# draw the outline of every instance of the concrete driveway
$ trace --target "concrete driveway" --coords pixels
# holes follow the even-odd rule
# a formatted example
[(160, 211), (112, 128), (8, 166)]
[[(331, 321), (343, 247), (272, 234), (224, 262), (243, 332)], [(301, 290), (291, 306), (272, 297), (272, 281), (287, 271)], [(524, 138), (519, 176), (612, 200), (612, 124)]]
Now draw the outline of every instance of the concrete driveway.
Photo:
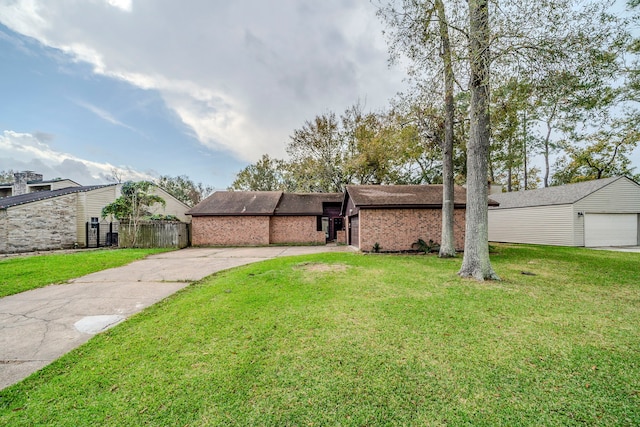
[(616, 247), (592, 247), (588, 249), (601, 250), (613, 251), (624, 252), (631, 252), (640, 253), (640, 246), (620, 246)]
[(309, 247), (211, 248), (190, 248), (151, 256), (125, 266), (102, 271), (75, 279), (66, 284), (49, 286), (6, 297), (0, 299), (0, 390), (19, 381), (90, 339), (94, 335), (120, 323), (128, 317), (161, 300), (196, 281), (221, 270), (277, 257), (336, 251), (352, 251), (348, 246), (315, 246)]

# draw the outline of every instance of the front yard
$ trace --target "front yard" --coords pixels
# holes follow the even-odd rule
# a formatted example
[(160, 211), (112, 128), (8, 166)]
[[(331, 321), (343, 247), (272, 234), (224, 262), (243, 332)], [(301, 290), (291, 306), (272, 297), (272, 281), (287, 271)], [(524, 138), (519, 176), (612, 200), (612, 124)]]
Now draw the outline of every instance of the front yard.
[(155, 253), (165, 252), (169, 249), (104, 249), (102, 250), (88, 250), (71, 253), (56, 253), (33, 256), (14, 256), (0, 259), (0, 297), (6, 296), (49, 285), (63, 283), (71, 279), (106, 269), (121, 266)]
[(22, 382), (0, 392), (0, 425), (192, 425), (356, 425), (490, 425), (640, 425), (640, 254), (532, 246), (497, 246), (492, 265), (504, 281), (481, 283), (456, 278), (461, 259), (442, 260), (429, 256), (384, 256), (337, 253), (277, 259), (219, 273), (188, 288), (101, 335)]

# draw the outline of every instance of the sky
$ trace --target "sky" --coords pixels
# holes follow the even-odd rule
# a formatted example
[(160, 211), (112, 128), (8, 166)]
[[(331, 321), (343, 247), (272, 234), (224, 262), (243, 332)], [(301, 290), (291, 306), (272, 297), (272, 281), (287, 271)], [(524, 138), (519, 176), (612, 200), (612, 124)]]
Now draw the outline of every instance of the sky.
[(194, 181), (220, 189), (230, 186), (239, 171), (265, 154), (278, 158), (286, 158), (285, 148), (293, 131), (319, 114), (331, 111), (340, 113), (358, 101), (371, 111), (386, 107), (393, 96), (404, 88), (404, 70), (389, 67), (387, 46), (373, 4), (364, 0), (188, 0), (0, 0), (0, 146), (0, 170), (32, 170), (43, 174), (45, 179), (68, 178), (85, 185), (106, 183), (116, 169), (123, 179), (151, 179), (163, 175), (186, 175)]

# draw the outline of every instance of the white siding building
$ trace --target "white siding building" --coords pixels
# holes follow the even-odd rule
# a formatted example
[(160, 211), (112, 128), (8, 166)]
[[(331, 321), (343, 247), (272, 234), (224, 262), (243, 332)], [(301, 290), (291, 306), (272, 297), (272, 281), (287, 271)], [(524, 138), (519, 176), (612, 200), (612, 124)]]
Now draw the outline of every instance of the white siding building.
[(640, 185), (627, 177), (614, 177), (604, 179), (527, 191), (494, 194), (490, 197), (501, 205), (489, 208), (489, 241), (506, 242), (569, 246), (634, 246), (640, 244)]

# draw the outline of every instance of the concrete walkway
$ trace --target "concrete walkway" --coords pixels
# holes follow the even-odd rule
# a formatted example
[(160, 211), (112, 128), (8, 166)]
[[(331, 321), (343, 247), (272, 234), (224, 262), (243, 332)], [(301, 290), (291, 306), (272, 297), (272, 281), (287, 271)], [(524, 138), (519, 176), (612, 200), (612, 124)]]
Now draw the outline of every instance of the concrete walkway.
[(591, 247), (588, 249), (599, 250), (615, 251), (622, 252), (629, 252), (640, 253), (640, 246), (619, 246), (617, 247)]
[(191, 248), (155, 255), (128, 265), (91, 274), (71, 281), (67, 284), (50, 286), (6, 297), (0, 299), (0, 390), (21, 380), (87, 341), (94, 335), (120, 323), (128, 317), (165, 298), (195, 281), (222, 270), (271, 258), (334, 251), (352, 251), (350, 247), (322, 246), (306, 247), (214, 248)]

